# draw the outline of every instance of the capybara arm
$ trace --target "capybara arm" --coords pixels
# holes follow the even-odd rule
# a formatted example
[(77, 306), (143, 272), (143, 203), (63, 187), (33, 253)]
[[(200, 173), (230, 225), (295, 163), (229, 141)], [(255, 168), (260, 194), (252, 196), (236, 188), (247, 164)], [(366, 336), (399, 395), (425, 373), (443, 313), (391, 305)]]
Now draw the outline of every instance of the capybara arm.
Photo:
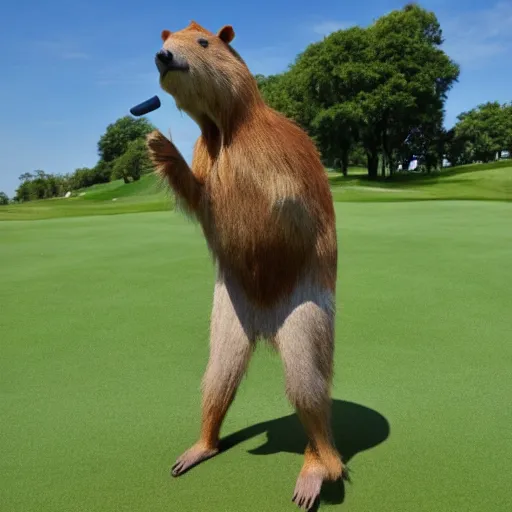
[(165, 178), (175, 193), (187, 209), (198, 215), (202, 196), (203, 184), (192, 171), (175, 145), (159, 131), (155, 130), (147, 136), (147, 144), (150, 157), (158, 173)]

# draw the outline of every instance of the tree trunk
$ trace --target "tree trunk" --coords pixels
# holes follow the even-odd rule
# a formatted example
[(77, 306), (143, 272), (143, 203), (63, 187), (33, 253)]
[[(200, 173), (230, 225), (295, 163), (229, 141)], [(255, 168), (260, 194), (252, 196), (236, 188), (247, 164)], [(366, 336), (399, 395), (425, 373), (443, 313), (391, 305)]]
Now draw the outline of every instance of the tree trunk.
[(382, 178), (386, 178), (386, 167), (389, 162), (388, 136), (387, 132), (388, 112), (386, 112), (383, 118), (382, 137), (381, 136), (382, 151), (381, 174)]
[(389, 170), (389, 174), (391, 177), (394, 173), (396, 167), (396, 163), (393, 157), (394, 156), (391, 151), (390, 153), (387, 149), (386, 152), (386, 157)]
[(379, 162), (378, 157), (378, 153), (376, 152), (367, 152), (367, 159), (368, 175), (370, 179), (377, 179), (378, 175), (378, 164)]
[(344, 177), (347, 177), (348, 173), (349, 157), (349, 152), (345, 150), (342, 154), (341, 163), (341, 167), (342, 173)]
[(127, 176), (123, 176), (124, 183), (127, 184), (129, 183), (129, 178)]

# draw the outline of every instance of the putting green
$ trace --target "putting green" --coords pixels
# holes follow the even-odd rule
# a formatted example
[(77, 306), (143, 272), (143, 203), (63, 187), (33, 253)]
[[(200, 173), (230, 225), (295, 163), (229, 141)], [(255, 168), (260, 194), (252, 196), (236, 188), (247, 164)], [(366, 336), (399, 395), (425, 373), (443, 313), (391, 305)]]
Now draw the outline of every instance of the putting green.
[[(0, 511), (33, 512), (293, 511), (292, 493), (302, 461), (303, 435), (285, 396), (280, 358), (260, 345), (222, 431), (228, 450), (178, 479), (170, 479), (169, 469), (177, 456), (197, 439), (199, 422), (200, 382), (208, 354), (208, 324), (213, 282), (213, 270), (199, 229), (175, 213), (153, 213), (0, 223)], [(349, 461), (352, 483), (324, 489), (322, 509), (368, 512), (510, 511), (509, 479), (512, 372), (511, 317), (512, 205), (506, 203), (438, 202), (411, 203), (337, 204), (340, 253), (334, 417), (336, 441)]]

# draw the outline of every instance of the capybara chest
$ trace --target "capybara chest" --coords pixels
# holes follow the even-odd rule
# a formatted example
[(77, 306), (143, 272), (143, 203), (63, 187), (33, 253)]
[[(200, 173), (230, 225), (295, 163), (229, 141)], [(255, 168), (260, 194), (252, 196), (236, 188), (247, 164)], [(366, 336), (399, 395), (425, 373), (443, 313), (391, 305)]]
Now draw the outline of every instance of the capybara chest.
[(311, 256), (313, 244), (308, 245), (300, 233), (295, 233), (288, 220), (275, 213), (274, 206), (254, 184), (244, 188), (234, 185), (230, 188), (226, 186), (219, 190), (212, 187), (209, 201), (205, 233), (210, 247), (221, 267), (229, 272), (238, 282), (249, 299), (261, 305), (271, 305), (293, 289)]

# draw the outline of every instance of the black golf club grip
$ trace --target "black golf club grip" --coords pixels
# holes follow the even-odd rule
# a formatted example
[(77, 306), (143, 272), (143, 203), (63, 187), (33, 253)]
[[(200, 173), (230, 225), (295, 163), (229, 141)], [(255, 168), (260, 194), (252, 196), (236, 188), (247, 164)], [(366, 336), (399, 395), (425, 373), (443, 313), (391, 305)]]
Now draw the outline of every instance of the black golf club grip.
[(135, 106), (130, 109), (130, 113), (135, 116), (139, 116), (144, 115), (157, 109), (161, 106), (161, 104), (158, 96), (153, 96), (153, 97)]

